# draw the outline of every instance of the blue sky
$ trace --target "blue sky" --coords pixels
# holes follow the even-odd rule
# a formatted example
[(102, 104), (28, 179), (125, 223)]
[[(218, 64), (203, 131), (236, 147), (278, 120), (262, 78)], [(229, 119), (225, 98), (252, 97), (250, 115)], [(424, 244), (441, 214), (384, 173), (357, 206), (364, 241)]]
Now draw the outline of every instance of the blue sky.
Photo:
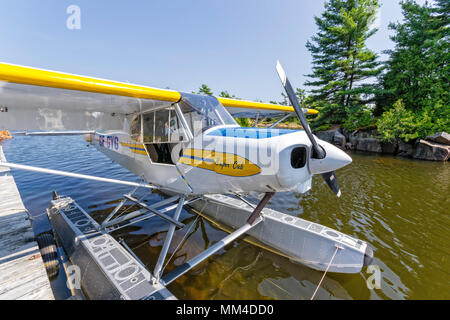
[[(168, 0), (139, 1), (23, 0), (0, 0), (0, 61), (120, 81), (190, 92), (205, 82), (217, 94), (223, 89), (244, 99), (281, 100), (282, 87), (275, 71), (276, 59), (280, 60), (294, 86), (302, 88), (311, 67), (311, 55), (305, 47), (306, 41), (314, 35), (316, 28), (313, 17), (322, 14), (324, 0), (229, 0), (225, 1), (211, 0), (172, 1)], [(388, 27), (389, 22), (402, 20), (399, 2), (395, 0), (381, 0), (382, 5), (377, 22), (381, 30), (368, 41), (368, 47), (378, 52), (392, 47)], [(66, 10), (73, 3), (81, 8), (81, 30), (69, 30), (66, 26), (67, 15)]]

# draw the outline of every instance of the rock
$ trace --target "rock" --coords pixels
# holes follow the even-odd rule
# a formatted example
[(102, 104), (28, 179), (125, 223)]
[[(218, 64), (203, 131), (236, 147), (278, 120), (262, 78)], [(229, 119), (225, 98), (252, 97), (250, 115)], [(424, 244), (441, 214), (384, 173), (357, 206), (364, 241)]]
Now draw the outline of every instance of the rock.
[(341, 128), (341, 132), (345, 137), (348, 141), (349, 139), (349, 138), (351, 134), (351, 132), (350, 132), (346, 129), (345, 128)]
[(363, 131), (355, 130), (355, 131), (350, 134), (349, 134), (347, 139), (353, 144), (356, 145), (359, 139), (372, 138), (377, 136), (376, 132), (373, 132), (373, 130), (369, 131)]
[(426, 160), (441, 161), (447, 161), (450, 156), (450, 146), (442, 144), (435, 143), (420, 139), (420, 141), (416, 143), (415, 149), (413, 154), (413, 158), (418, 159)]
[(354, 149), (354, 145), (352, 143), (348, 142), (345, 144), (345, 149), (348, 150), (352, 150)]
[(344, 149), (347, 141), (346, 142), (346, 137), (338, 131), (336, 131), (333, 138), (333, 142), (332, 143), (337, 146), (343, 149)]
[(449, 145), (450, 145), (450, 134), (449, 134), (446, 132), (440, 132), (433, 135), (429, 136), (426, 137), (426, 140), (435, 142), (440, 144)]
[(373, 138), (358, 138), (356, 141), (356, 150), (363, 151), (375, 152), (380, 153), (382, 152), (382, 148), (380, 143), (377, 139)]
[(334, 129), (332, 130), (322, 131), (315, 134), (319, 139), (326, 141), (335, 145), (342, 149), (363, 151), (368, 152), (395, 154), (399, 156), (412, 157), (416, 159), (440, 161), (446, 161), (450, 159), (450, 134), (443, 131), (427, 137), (426, 140), (419, 140), (415, 145), (401, 141), (391, 143), (381, 142), (376, 139), (377, 134), (376, 130), (366, 131), (358, 131), (350, 132), (344, 129)]
[(384, 153), (391, 154), (395, 154), (398, 146), (399, 145), (395, 142), (382, 142), (381, 144), (382, 152)]
[(360, 138), (372, 138), (378, 136), (378, 134), (376, 130), (361, 131), (357, 130), (353, 132), (352, 135), (357, 137)]
[(344, 149), (347, 141), (345, 137), (339, 130), (340, 129), (332, 129), (334, 130), (321, 131), (314, 134), (320, 139), (330, 143), (337, 146), (342, 149)]
[(358, 137), (354, 135), (350, 135), (349, 137), (349, 141), (353, 146), (353, 148), (356, 148), (357, 143), (358, 139)]
[(408, 157), (413, 155), (414, 150), (413, 145), (410, 144), (399, 140), (398, 145), (397, 155), (402, 156)]
[(333, 141), (334, 136), (336, 131), (338, 131), (338, 129), (333, 129), (335, 130), (320, 131), (314, 134), (318, 137), (318, 138), (327, 142), (332, 143)]

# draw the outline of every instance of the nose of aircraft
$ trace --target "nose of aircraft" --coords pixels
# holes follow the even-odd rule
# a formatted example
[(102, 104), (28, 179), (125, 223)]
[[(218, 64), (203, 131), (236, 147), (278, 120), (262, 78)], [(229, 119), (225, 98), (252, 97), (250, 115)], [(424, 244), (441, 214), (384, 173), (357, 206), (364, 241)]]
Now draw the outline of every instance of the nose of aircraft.
[(326, 155), (324, 159), (319, 159), (311, 158), (310, 161), (309, 166), (311, 173), (315, 174), (319, 174), (333, 171), (343, 167), (351, 163), (352, 161), (351, 157), (347, 155), (344, 151), (329, 143), (319, 139), (317, 139), (318, 144), (325, 150)]

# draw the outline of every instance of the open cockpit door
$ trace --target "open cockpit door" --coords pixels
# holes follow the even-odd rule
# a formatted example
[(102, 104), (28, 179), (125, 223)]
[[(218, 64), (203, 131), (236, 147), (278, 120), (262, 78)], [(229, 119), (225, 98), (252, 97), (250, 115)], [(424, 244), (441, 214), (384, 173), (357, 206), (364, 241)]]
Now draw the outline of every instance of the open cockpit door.
[(151, 160), (153, 163), (168, 164), (174, 165), (178, 161), (177, 152), (173, 150), (181, 150), (181, 145), (190, 141), (186, 128), (182, 124), (179, 114), (176, 109), (177, 107), (175, 104), (168, 107), (148, 112), (142, 113), (142, 126), (143, 142)]
[[(169, 106), (142, 113), (142, 122), (143, 142), (150, 157), (153, 163), (170, 164), (174, 164), (178, 162), (183, 146), (186, 146), (207, 129), (214, 127), (227, 125), (238, 126), (236, 122), (215, 97), (209, 96), (202, 96), (182, 93), (180, 101)], [(206, 147), (202, 142), (202, 147)]]

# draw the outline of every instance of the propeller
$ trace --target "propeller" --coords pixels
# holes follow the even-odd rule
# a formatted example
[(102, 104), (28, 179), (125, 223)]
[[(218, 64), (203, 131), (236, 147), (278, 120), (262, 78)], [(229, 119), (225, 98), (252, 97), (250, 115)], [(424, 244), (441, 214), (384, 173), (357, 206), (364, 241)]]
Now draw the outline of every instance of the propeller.
[[(326, 157), (326, 153), (324, 149), (318, 144), (313, 135), (297, 97), (286, 75), (286, 74), (279, 61), (277, 61), (276, 69), (284, 88), (293, 107), (308, 137), (312, 144), (313, 148), (313, 152), (312, 157), (318, 159), (323, 159)], [(322, 177), (333, 192), (340, 198), (341, 193), (334, 170), (330, 172), (322, 173)]]

